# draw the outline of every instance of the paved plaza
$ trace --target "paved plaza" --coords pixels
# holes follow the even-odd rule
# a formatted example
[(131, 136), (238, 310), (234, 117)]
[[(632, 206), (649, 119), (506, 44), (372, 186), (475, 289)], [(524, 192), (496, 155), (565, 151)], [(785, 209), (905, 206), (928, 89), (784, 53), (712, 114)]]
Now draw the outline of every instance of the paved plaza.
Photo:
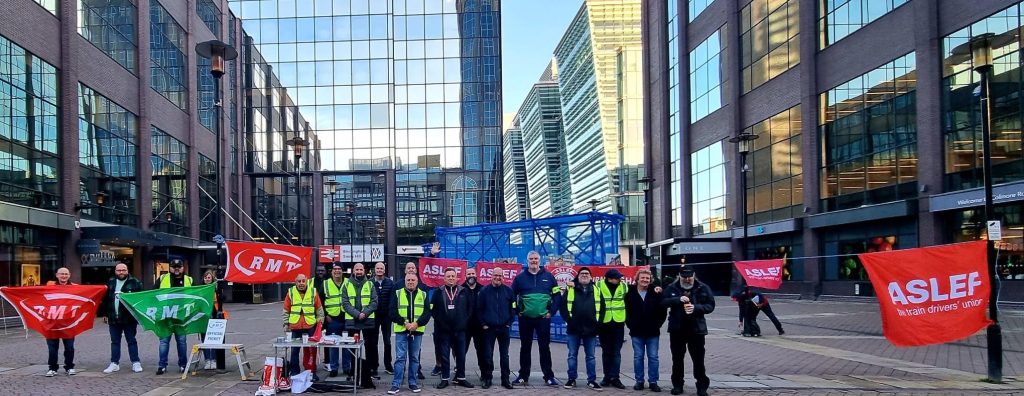
[[(966, 394), (1007, 395), (1024, 393), (1024, 382), (1018, 380), (1024, 371), (1024, 311), (1002, 310), (1005, 358), (1004, 369), (1006, 384), (989, 384), (981, 381), (986, 371), (986, 354), (983, 333), (957, 343), (919, 348), (896, 348), (883, 339), (876, 304), (849, 302), (826, 302), (774, 299), (772, 304), (787, 333), (780, 337), (763, 315), (760, 321), (765, 337), (747, 338), (737, 335), (737, 308), (729, 299), (719, 298), (717, 311), (708, 317), (707, 366), (712, 382), (711, 394), (748, 395), (811, 395)], [(81, 372), (76, 376), (45, 377), (46, 343), (36, 333), (13, 329), (0, 334), (0, 394), (152, 395), (252, 395), (259, 384), (255, 379), (243, 382), (230, 359), (227, 371), (207, 371), (181, 381), (174, 370), (162, 376), (155, 375), (158, 341), (151, 332), (139, 332), (140, 351), (145, 372), (132, 374), (125, 349), (120, 372), (103, 374), (109, 358), (109, 341), (106, 325), (98, 320), (94, 329), (77, 338), (76, 366)], [(262, 366), (262, 357), (272, 355), (271, 340), (280, 333), (280, 304), (249, 305), (230, 304), (229, 342), (244, 342), (254, 369)], [(448, 388), (440, 392), (433, 388), (439, 378), (427, 377), (423, 394), (517, 394), (526, 390)], [(624, 391), (606, 388), (605, 393), (632, 392), (632, 350), (627, 340), (622, 352)], [(667, 394), (671, 362), (667, 337), (661, 338), (661, 384)], [(553, 367), (560, 382), (566, 379), (565, 345), (552, 344)], [(593, 392), (586, 389), (569, 390), (532, 385), (526, 389), (556, 396)], [(479, 369), (472, 349), (467, 357), (468, 378), (479, 386)], [(426, 373), (434, 363), (429, 337), (425, 337), (423, 359)], [(378, 388), (361, 393), (384, 394), (391, 378), (386, 375), (377, 384)], [(511, 363), (514, 372), (518, 367), (518, 342), (513, 339)], [(688, 375), (686, 393), (695, 394), (692, 377)], [(534, 384), (540, 384), (540, 376), (535, 372), (531, 379)], [(199, 341), (195, 334), (189, 338), (190, 344)], [(170, 360), (173, 364), (176, 355), (172, 349)]]

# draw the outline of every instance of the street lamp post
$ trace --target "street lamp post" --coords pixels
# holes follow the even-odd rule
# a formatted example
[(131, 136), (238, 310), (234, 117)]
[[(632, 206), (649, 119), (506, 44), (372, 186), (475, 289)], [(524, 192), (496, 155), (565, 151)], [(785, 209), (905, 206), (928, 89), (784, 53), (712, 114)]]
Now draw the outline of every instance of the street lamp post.
[[(329, 179), (323, 182), (330, 196), (330, 210), (329, 208), (331, 222), (330, 233), (331, 249), (332, 253), (336, 247), (335, 236), (336, 236), (334, 211), (335, 207), (335, 196), (337, 188), (340, 183), (334, 179)], [(332, 266), (336, 265), (336, 261), (332, 257)]]
[[(216, 213), (214, 217), (216, 235), (222, 235), (222, 222), (221, 215), (223, 211), (222, 180), (224, 174), (230, 174), (222, 170), (222, 149), (223, 123), (220, 118), (222, 106), (220, 95), (220, 78), (226, 73), (226, 62), (237, 58), (238, 52), (230, 44), (217, 40), (210, 40), (197, 44), (195, 50), (198, 55), (210, 60), (210, 74), (215, 80), (214, 88), (215, 92), (215, 100), (214, 107), (218, 109), (215, 113), (217, 118), (215, 152), (217, 168), (216, 177), (216, 205)], [(221, 265), (220, 260), (223, 243), (217, 242), (218, 267)]]
[(302, 237), (301, 206), (301, 169), (299, 163), (301, 159), (303, 150), (309, 144), (300, 136), (298, 131), (296, 131), (296, 135), (285, 143), (293, 148), (294, 164), (296, 175), (296, 184), (295, 188), (296, 194), (296, 231), (299, 245), (301, 246), (303, 242)]
[[(655, 179), (647, 176), (645, 176), (638, 180), (638, 186), (643, 193), (643, 200), (642, 204), (644, 209), (644, 245), (648, 244), (649, 231), (648, 229), (651, 220), (650, 211), (648, 207), (650, 189)], [(645, 256), (649, 265), (650, 255), (648, 249), (645, 249)], [(658, 271), (657, 277), (660, 278), (660, 263), (656, 263)]]
[(729, 139), (729, 142), (736, 144), (738, 152), (740, 156), (740, 165), (741, 169), (740, 186), (742, 229), (742, 233), (740, 259), (744, 261), (747, 257), (747, 240), (748, 236), (747, 223), (747, 188), (746, 183), (748, 167), (747, 162), (747, 157), (751, 150), (752, 142), (760, 136), (748, 132), (744, 132), (737, 136)]
[[(991, 154), (991, 94), (989, 84), (989, 75), (993, 68), (992, 48), (995, 42), (1005, 40), (1006, 36), (997, 36), (991, 33), (986, 33), (972, 38), (969, 43), (973, 68), (979, 75), (981, 113), (983, 157), (984, 197), (984, 209), (986, 224), (994, 218)], [(998, 321), (998, 313), (997, 298), (999, 291), (999, 284), (997, 280), (994, 244), (995, 242), (987, 237), (987, 259), (991, 289), (989, 305), (989, 315), (992, 322), (987, 328), (988, 380), (992, 382), (1002, 382), (1002, 346), (1001, 327)]]
[(597, 210), (597, 206), (600, 202), (600, 201), (596, 199), (592, 199), (588, 201), (588, 203), (590, 206), (591, 211), (595, 211)]

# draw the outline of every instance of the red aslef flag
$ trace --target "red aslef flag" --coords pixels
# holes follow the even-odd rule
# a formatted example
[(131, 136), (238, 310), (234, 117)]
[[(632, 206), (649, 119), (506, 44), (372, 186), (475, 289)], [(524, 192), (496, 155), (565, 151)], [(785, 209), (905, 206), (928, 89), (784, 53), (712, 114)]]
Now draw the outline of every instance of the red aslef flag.
[(992, 287), (988, 278), (985, 240), (957, 244), (862, 254), (858, 255), (867, 271), (879, 301), (884, 335), (895, 346), (919, 346), (951, 342), (971, 336), (991, 323), (986, 314)]
[[(622, 282), (629, 284), (635, 284), (637, 273), (642, 269), (649, 269), (649, 266), (620, 266), (598, 265), (593, 266), (587, 266), (590, 270), (592, 275), (596, 281), (604, 278), (608, 271), (615, 269), (619, 271), (622, 275)], [(577, 265), (575, 268), (577, 275), (580, 268), (585, 267)]]
[(257, 284), (286, 282), (293, 282), (298, 274), (312, 275), (312, 255), (313, 249), (309, 247), (250, 242), (228, 241), (226, 245), (228, 257), (228, 263), (225, 277), (227, 281), (251, 284)]
[(18, 312), (26, 327), (38, 332), (45, 338), (51, 339), (64, 338), (72, 338), (92, 328), (94, 323), (97, 310), (103, 296), (107, 290), (106, 286), (88, 285), (75, 285), (61, 286), (54, 285), (50, 286), (14, 287), (0, 287), (0, 293)]
[(742, 275), (748, 285), (752, 287), (756, 287), (774, 290), (779, 289), (782, 283), (782, 279), (784, 259), (770, 259), (768, 260), (761, 260), (739, 261), (734, 262), (738, 272)]
[(479, 282), (484, 285), (489, 285), (491, 281), (491, 271), (501, 271), (503, 276), (502, 281), (504, 285), (511, 286), (515, 277), (524, 270), (522, 265), (517, 263), (499, 263), (478, 261), (475, 267), (477, 271)]
[(465, 273), (468, 266), (468, 261), (464, 260), (428, 257), (419, 258), (419, 264), (420, 282), (429, 287), (439, 287), (444, 285), (444, 271), (448, 268), (455, 268), (458, 275), (457, 283), (462, 284), (465, 280)]

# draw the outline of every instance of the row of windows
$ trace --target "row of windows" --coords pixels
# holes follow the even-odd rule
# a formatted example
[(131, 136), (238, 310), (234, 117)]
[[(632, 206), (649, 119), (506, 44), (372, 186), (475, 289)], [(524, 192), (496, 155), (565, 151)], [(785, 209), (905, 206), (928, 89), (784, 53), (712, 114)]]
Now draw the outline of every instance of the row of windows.
[(692, 212), (692, 231), (694, 235), (698, 235), (726, 230), (729, 228), (730, 216), (727, 203), (728, 191), (726, 181), (726, 161), (723, 154), (723, 142), (719, 141), (691, 154)]
[(152, 149), (151, 161), (152, 165), (152, 212), (153, 220), (152, 229), (159, 231), (175, 234), (185, 235), (188, 231), (187, 227), (189, 214), (186, 202), (188, 195), (188, 184), (187, 166), (188, 148), (184, 143), (172, 137), (156, 127), (151, 127), (152, 133), (151, 139)]
[(151, 2), (150, 13), (151, 22), (150, 26), (151, 72), (151, 87), (182, 110), (188, 110), (188, 79), (187, 64), (184, 50), (186, 34), (184, 30), (158, 2)]
[(743, 83), (742, 92), (746, 93), (795, 66), (799, 61), (799, 19), (798, 0), (779, 1), (775, 0), (754, 0), (741, 10), (741, 75)]
[(80, 35), (93, 44), (119, 64), (131, 72), (136, 73), (136, 60), (137, 42), (135, 29), (137, 21), (137, 7), (129, 0), (78, 0), (79, 6), (78, 14), (79, 22), (78, 31)]
[[(369, 59), (392, 59), (400, 60), (423, 59), (458, 58), (463, 55), (462, 39), (446, 39), (444, 40), (370, 40), (348, 41), (320, 41), (313, 43), (272, 43), (259, 45), (260, 51), (266, 62), (273, 64), (282, 62), (351, 61)], [(496, 55), (496, 39), (485, 39), (491, 52), (486, 55)]]
[(824, 48), (842, 39), (907, 2), (907, 0), (824, 0), (821, 4), (819, 23), (819, 31), (820, 37), (819, 42), (820, 48)]
[(680, 111), (681, 90), (679, 85), (680, 81), (680, 57), (679, 40), (680, 20), (677, 0), (666, 0), (668, 12), (667, 16), (668, 50), (669, 65), (668, 69), (669, 85), (668, 92), (669, 110), (670, 174), (671, 226), (676, 227), (683, 226), (682, 185), (681, 170), (681, 151), (679, 143), (682, 123)]
[(696, 122), (722, 106), (722, 87), (723, 79), (721, 73), (722, 69), (721, 58), (722, 49), (719, 30), (714, 33), (698, 45), (689, 55), (690, 75), (690, 123)]
[(136, 208), (138, 196), (138, 188), (136, 183), (138, 146), (137, 121), (136, 116), (83, 84), (79, 84), (79, 146), (80, 168), (80, 202), (92, 202), (97, 193), (102, 192), (107, 195), (107, 202), (100, 208), (85, 209), (81, 211), (82, 217), (117, 224), (138, 226), (138, 216)]
[(749, 220), (751, 224), (755, 224), (792, 218), (798, 215), (802, 199), (803, 184), (802, 179), (801, 134), (801, 121), (800, 106), (798, 105), (747, 128), (744, 132), (758, 136), (752, 143), (752, 151), (749, 155), (745, 174), (747, 185), (747, 198), (746, 213), (751, 216)]
[[(219, 176), (217, 169), (216, 162), (205, 155), (199, 154), (199, 180), (200, 238), (201, 240), (208, 241), (219, 232), (216, 222), (218, 215), (224, 216), (218, 212), (216, 201), (219, 193), (216, 187), (217, 180)], [(229, 207), (232, 205), (223, 205)]]

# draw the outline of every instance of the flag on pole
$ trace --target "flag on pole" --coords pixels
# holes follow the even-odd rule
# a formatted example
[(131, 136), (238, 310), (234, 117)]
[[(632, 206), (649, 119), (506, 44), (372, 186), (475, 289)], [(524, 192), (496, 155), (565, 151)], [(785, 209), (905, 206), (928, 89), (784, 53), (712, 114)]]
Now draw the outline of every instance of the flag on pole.
[(16, 308), (26, 327), (38, 332), (46, 339), (72, 338), (92, 328), (98, 307), (106, 290), (105, 286), (72, 285), (62, 286), (0, 287), (0, 295)]
[(124, 305), (144, 328), (153, 332), (160, 338), (168, 337), (172, 334), (182, 335), (203, 333), (206, 329), (208, 321), (211, 317), (215, 290), (215, 284), (187, 287), (176, 287), (132, 293), (121, 293), (119, 302)]

